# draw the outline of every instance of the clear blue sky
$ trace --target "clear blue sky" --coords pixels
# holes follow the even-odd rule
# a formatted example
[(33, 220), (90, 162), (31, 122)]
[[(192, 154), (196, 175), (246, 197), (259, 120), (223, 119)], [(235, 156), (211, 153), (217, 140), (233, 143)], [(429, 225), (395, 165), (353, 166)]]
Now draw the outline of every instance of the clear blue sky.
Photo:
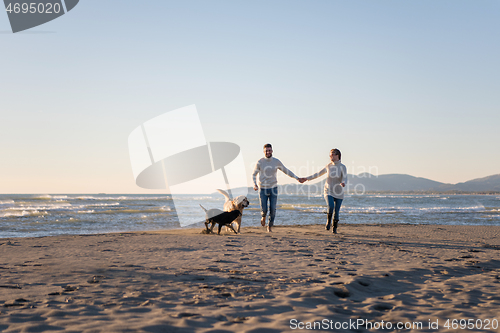
[[(207, 141), (228, 141), (240, 144), (250, 180), (253, 163), (262, 156), (263, 143), (273, 143), (275, 156), (305, 177), (327, 163), (330, 148), (339, 148), (350, 173), (356, 174), (370, 168), (380, 174), (403, 173), (444, 182), (454, 183), (500, 173), (499, 132), (500, 114), (500, 1), (389, 1), (209, 1), (106, 1), (82, 0), (71, 12), (53, 21), (22, 33), (12, 34), (6, 12), (0, 13), (0, 157), (0, 193), (161, 193), (142, 190), (135, 185), (129, 161), (127, 139), (131, 131), (145, 121), (165, 112), (196, 103)], [(281, 182), (292, 181), (285, 176)]]

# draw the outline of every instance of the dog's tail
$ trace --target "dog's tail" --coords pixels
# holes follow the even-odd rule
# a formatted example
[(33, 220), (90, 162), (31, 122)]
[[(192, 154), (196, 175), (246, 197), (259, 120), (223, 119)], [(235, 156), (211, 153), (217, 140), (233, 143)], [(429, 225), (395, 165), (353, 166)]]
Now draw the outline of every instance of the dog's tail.
[(200, 207), (206, 212), (208, 211), (200, 204)]
[(227, 200), (231, 200), (230, 196), (229, 195), (226, 191), (219, 189), (217, 189), (218, 192), (223, 195), (226, 199)]

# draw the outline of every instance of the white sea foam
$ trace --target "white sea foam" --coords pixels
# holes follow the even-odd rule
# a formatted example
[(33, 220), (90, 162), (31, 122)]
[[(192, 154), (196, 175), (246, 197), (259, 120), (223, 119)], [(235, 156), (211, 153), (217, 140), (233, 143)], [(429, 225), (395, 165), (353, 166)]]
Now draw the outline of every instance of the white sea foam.
[(206, 200), (222, 200), (225, 198), (221, 196), (220, 198), (209, 196), (189, 196), (179, 195), (181, 196), (176, 196), (175, 199), (181, 201), (189, 201), (193, 200), (197, 201)]
[(344, 212), (352, 214), (356, 213), (369, 214), (383, 214), (394, 213), (403, 212), (405, 209), (402, 207), (398, 209), (394, 207), (345, 207), (343, 208), (342, 208)]
[(40, 216), (47, 215), (47, 214), (46, 210), (41, 212), (37, 210), (6, 210), (1, 212), (0, 213), (0, 217), (17, 217), (36, 216)]
[(11, 208), (12, 209), (36, 210), (41, 210), (39, 209), (48, 210), (66, 210), (74, 208), (71, 204), (67, 203), (42, 204), (30, 203), (29, 205), (25, 205), (24, 203)]
[(103, 207), (114, 206), (118, 206), (121, 204), (117, 202), (114, 203), (95, 203), (84, 205), (81, 206), (86, 207)]
[[(80, 196), (76, 197), (70, 199), (86, 200), (97, 200), (99, 199), (98, 197), (90, 196)], [(102, 198), (101, 198), (102, 201), (104, 199)]]
[(32, 198), (30, 199), (37, 200), (51, 200), (52, 198), (52, 196), (47, 194), (48, 195), (41, 195), (35, 196)]
[(118, 201), (159, 201), (166, 200), (164, 201), (172, 200), (171, 197), (167, 196), (131, 196), (94, 196), (89, 195), (85, 196), (70, 197), (67, 199), (80, 200), (92, 200), (105, 201), (109, 200)]
[(500, 215), (481, 215), (481, 218), (495, 219), (499, 219), (500, 217)]
[(440, 195), (400, 195), (394, 194), (392, 195), (366, 195), (367, 197), (380, 198), (440, 198)]
[(304, 209), (315, 208), (323, 206), (325, 206), (325, 204), (312, 204), (306, 203), (308, 204), (281, 204), (278, 206), (282, 209)]
[(63, 199), (67, 199), (69, 197), (66, 195), (53, 195), (55, 196), (51, 196), (53, 200), (54, 199), (59, 200)]
[(403, 206), (381, 207), (348, 207), (344, 206), (342, 210), (348, 213), (377, 214), (400, 213), (411, 215), (415, 215), (425, 213), (449, 213), (472, 212), (478, 212), (485, 211), (485, 207), (481, 205), (476, 206), (460, 207), (425, 207), (419, 208)]
[(431, 207), (419, 208), (418, 210), (425, 211), (429, 211), (448, 212), (452, 212), (473, 211), (484, 211), (485, 207), (482, 205), (475, 205), (477, 206), (457, 207)]

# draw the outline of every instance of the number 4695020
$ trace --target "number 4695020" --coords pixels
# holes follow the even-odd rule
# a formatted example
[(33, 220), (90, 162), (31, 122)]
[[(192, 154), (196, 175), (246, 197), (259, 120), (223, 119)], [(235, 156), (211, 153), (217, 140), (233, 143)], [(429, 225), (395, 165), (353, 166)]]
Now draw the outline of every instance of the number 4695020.
[(51, 4), (53, 3), (10, 3), (6, 8), (6, 10), (9, 14), (13, 12), (14, 13), (25, 13), (23, 14), (32, 13), (30, 14), (39, 13), (47, 13), (45, 14), (59, 13), (61, 10), (61, 5), (58, 3)]
[(449, 319), (445, 321), (444, 327), (448, 329), (459, 329), (480, 330), (484, 330), (497, 329), (499, 325), (497, 319), (491, 319), (493, 320), (487, 319), (482, 320), (480, 319), (475, 320), (473, 319), (455, 319), (451, 320)]

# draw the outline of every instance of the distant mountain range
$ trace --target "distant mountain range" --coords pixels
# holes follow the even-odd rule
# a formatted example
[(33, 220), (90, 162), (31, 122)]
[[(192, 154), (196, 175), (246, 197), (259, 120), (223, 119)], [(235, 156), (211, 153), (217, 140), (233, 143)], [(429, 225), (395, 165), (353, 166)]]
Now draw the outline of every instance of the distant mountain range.
[(351, 187), (355, 188), (357, 184), (362, 184), (366, 191), (381, 192), (381, 191), (402, 192), (414, 191), (431, 192), (500, 192), (500, 174), (488, 176), (489, 177), (479, 178), (456, 184), (451, 184), (443, 183), (424, 178), (403, 174), (391, 174), (376, 176), (366, 173), (355, 176), (350, 174), (348, 177), (349, 182), (351, 182)]
[[(492, 175), (487, 177), (475, 179), (460, 183), (454, 184), (450, 184), (439, 182), (424, 178), (403, 174), (389, 174), (377, 176), (367, 173), (356, 175), (348, 175), (348, 184), (350, 193), (380, 192), (423, 192), (446, 193), (469, 193), (473, 192), (478, 193), (500, 193), (500, 174)], [(290, 194), (322, 194), (325, 179), (317, 183), (293, 184), (280, 185), (280, 192)], [(254, 193), (253, 189), (249, 188), (249, 193)]]

